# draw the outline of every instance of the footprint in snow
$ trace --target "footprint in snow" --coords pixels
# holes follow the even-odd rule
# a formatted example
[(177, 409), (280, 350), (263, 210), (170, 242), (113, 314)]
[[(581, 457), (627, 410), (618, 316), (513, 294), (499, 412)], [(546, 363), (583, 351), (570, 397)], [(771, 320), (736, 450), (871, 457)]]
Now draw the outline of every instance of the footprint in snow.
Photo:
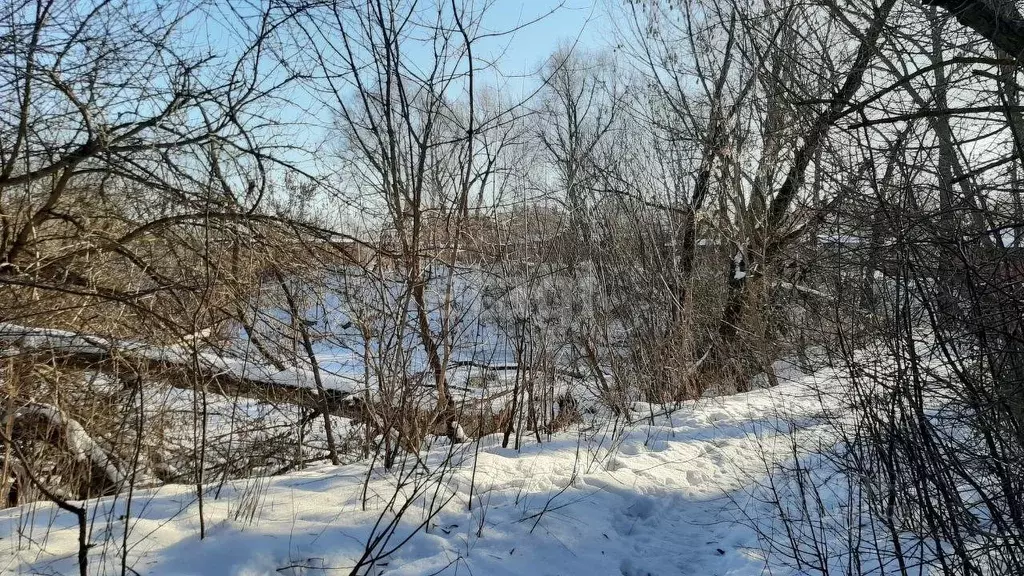
[(687, 470), (685, 474), (687, 483), (691, 486), (694, 486), (704, 484), (707, 480), (707, 475), (701, 471), (695, 470)]
[(620, 565), (620, 571), (623, 576), (657, 576), (656, 573), (644, 567), (636, 565), (636, 560), (627, 557)]

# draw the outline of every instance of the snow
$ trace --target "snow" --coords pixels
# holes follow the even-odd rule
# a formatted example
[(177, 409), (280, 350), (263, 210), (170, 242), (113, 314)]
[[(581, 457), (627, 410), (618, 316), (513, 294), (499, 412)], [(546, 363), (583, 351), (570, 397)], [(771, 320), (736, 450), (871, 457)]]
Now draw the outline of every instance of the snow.
[(733, 259), (733, 280), (741, 280), (747, 277), (747, 271), (744, 269), (745, 257), (742, 251), (737, 251)]
[(793, 290), (808, 295), (820, 298), (827, 298), (828, 295), (818, 290), (804, 286), (785, 281), (776, 282), (776, 286), (789, 290)]
[[(14, 415), (15, 419), (31, 416), (36, 416), (48, 422), (56, 429), (62, 430), (65, 435), (68, 448), (78, 461), (91, 463), (103, 471), (107, 479), (113, 484), (118, 485), (126, 478), (125, 474), (110, 457), (83, 428), (79, 422), (66, 416), (62, 411), (51, 405), (38, 403), (32, 403), (17, 409)], [(151, 484), (152, 480), (146, 479), (144, 484)]]
[[(559, 574), (618, 575), (711, 574), (740, 576), (762, 574), (767, 561), (757, 535), (771, 527), (771, 510), (756, 493), (768, 468), (791, 457), (792, 422), (808, 423), (796, 433), (823, 438), (828, 434), (811, 426), (811, 416), (822, 409), (820, 390), (834, 375), (802, 376), (775, 388), (684, 404), (669, 413), (657, 405), (634, 404), (634, 424), (624, 427), (589, 422), (539, 443), (525, 443), (521, 451), (501, 448), (499, 436), (453, 446), (439, 438), (424, 456), (425, 468), (383, 471), (378, 462), (316, 467), (287, 475), (229, 482), (215, 499), (212, 485), (204, 503), (207, 537), (200, 542), (198, 508), (193, 487), (174, 485), (134, 492), (129, 520), (124, 520), (125, 496), (88, 501), (91, 529), (90, 569), (93, 574), (120, 573), (121, 541), (127, 531), (127, 564), (140, 574), (159, 576), (198, 574), (235, 575), (349, 573), (367, 544), (391, 524), (387, 504), (398, 493), (397, 502), (413, 499), (391, 538), (378, 540), (377, 552), (392, 552), (365, 573), (403, 575), (436, 574)], [(77, 531), (72, 517), (45, 503), (0, 512), (0, 573), (9, 574), (74, 572)], [(778, 568), (776, 574), (799, 573)]]
[[(191, 366), (193, 350), (183, 346), (159, 346), (141, 342), (116, 340), (94, 335), (81, 334), (62, 330), (21, 326), (16, 324), (0, 322), (0, 341), (13, 347), (5, 353), (14, 353), (16, 349), (32, 351), (51, 351), (78, 354), (106, 355), (115, 350), (152, 361)], [(305, 388), (315, 388), (313, 373), (309, 370), (297, 367), (278, 369), (250, 358), (231, 357), (222, 353), (207, 351), (197, 351), (196, 356), (200, 365), (218, 375), (227, 376), (258, 382)], [(359, 382), (342, 374), (336, 374), (326, 370), (320, 375), (325, 389), (350, 392), (361, 386)]]

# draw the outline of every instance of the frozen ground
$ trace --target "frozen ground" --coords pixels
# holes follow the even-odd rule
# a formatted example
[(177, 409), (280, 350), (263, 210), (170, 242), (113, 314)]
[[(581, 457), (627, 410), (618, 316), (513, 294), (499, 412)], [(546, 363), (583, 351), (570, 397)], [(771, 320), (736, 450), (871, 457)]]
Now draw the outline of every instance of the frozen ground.
[[(774, 389), (686, 404), (670, 415), (651, 415), (616, 435), (610, 426), (581, 428), (559, 434), (544, 443), (528, 442), (520, 452), (501, 448), (497, 436), (458, 446), (434, 445), (426, 459), (426, 468), (386, 473), (374, 466), (363, 498), (369, 463), (309, 469), (283, 476), (235, 481), (216, 494), (212, 486), (205, 500), (206, 539), (199, 541), (198, 505), (193, 489), (178, 485), (134, 492), (127, 515), (125, 496), (90, 502), (90, 573), (119, 574), (126, 541), (128, 574), (164, 575), (348, 574), (377, 535), (385, 534), (393, 516), (386, 507), (403, 477), (402, 499), (412, 495), (412, 503), (390, 538), (376, 540), (375, 554), (391, 552), (365, 571), (372, 574), (563, 574), (651, 576), (670, 574), (762, 575), (765, 565), (755, 528), (770, 530), (770, 511), (752, 495), (770, 462), (787, 459), (789, 448), (777, 431), (820, 410), (820, 403), (807, 392), (808, 376)], [(76, 571), (77, 528), (73, 517), (46, 503), (0, 512), (0, 574), (68, 574)], [(636, 405), (637, 418), (654, 411), (648, 406)], [(817, 434), (811, 427), (797, 434)]]

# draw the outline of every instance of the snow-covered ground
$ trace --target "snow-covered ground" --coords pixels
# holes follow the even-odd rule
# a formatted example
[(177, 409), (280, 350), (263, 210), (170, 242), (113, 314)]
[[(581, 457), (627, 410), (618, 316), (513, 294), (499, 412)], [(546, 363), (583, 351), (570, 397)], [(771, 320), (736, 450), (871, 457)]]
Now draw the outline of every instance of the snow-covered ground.
[[(762, 575), (766, 564), (757, 532), (771, 530), (772, 510), (755, 494), (771, 464), (791, 458), (792, 422), (807, 422), (822, 406), (807, 384), (826, 377), (805, 376), (772, 389), (684, 404), (671, 414), (659, 414), (659, 407), (635, 405), (635, 423), (625, 426), (584, 424), (539, 443), (528, 438), (521, 451), (501, 448), (498, 436), (460, 445), (434, 444), (420, 465), (384, 472), (377, 463), (363, 462), (338, 467), (322, 466), (282, 476), (231, 481), (219, 493), (211, 486), (204, 498), (205, 539), (199, 540), (199, 505), (193, 488), (171, 485), (133, 493), (130, 504), (125, 495), (90, 501), (90, 573), (120, 573), (126, 541), (128, 574), (164, 575), (348, 574), (370, 548), (381, 559), (362, 570), (374, 574), (567, 574), (640, 576), (674, 574)], [(0, 574), (68, 574), (76, 571), (77, 529), (74, 517), (47, 503), (0, 511)], [(411, 503), (391, 534), (392, 502), (400, 483), (398, 506), (411, 496)], [(820, 428), (799, 429), (795, 434), (822, 435)]]

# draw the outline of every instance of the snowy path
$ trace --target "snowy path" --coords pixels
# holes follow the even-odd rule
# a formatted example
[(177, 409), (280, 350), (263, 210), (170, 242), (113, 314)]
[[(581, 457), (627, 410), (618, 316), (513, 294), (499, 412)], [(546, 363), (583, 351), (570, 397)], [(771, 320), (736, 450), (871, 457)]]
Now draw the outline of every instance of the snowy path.
[[(671, 574), (761, 575), (764, 566), (755, 532), (743, 518), (764, 513), (750, 499), (748, 487), (765, 473), (764, 457), (775, 460), (775, 410), (782, 405), (794, 417), (813, 412), (818, 404), (797, 384), (684, 406), (673, 415), (635, 425), (611, 447), (608, 435), (562, 433), (551, 442), (525, 445), (521, 452), (500, 448), (497, 437), (482, 440), (477, 462), (471, 512), (467, 510), (473, 471), (472, 444), (462, 458), (462, 464), (440, 484), (429, 484), (427, 498), (452, 496), (449, 506), (431, 520), (429, 530), (419, 532), (376, 567), (374, 574), (508, 574), (661, 576)], [(394, 475), (376, 474), (369, 484), (369, 511), (362, 511), (360, 497), (367, 465), (322, 467), (280, 477), (234, 482), (216, 500), (211, 493), (206, 500), (207, 540), (198, 541), (198, 505), (187, 487), (169, 487), (135, 494), (129, 526), (128, 564), (142, 575), (231, 574), (347, 574), (368, 538), (379, 513), (376, 495), (387, 499), (394, 491)], [(74, 571), (75, 533), (72, 518), (47, 505), (0, 512), (0, 574), (62, 574)], [(90, 558), (92, 573), (119, 573), (125, 501), (109, 499), (89, 503), (95, 517)], [(424, 516), (422, 502), (407, 514), (391, 544), (401, 541)], [(434, 462), (446, 451), (438, 446), (431, 455)]]

